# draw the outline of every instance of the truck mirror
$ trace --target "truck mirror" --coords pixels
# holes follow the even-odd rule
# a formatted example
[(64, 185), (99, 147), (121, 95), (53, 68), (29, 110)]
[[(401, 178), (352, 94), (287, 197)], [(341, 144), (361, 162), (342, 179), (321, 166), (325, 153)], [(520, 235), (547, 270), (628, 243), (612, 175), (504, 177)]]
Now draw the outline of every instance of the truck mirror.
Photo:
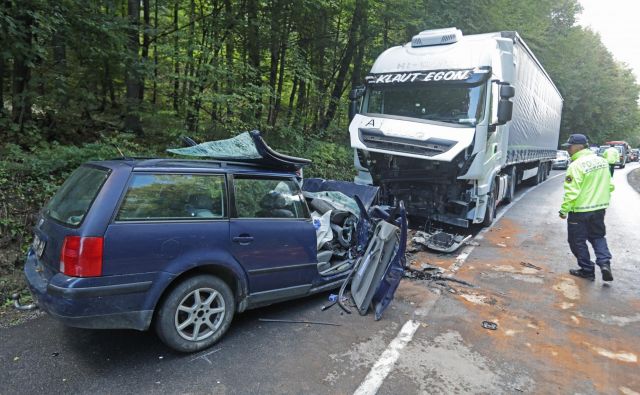
[(356, 87), (350, 91), (349, 96), (349, 100), (353, 101), (358, 99), (362, 97), (364, 95), (365, 91), (365, 87), (363, 86), (358, 86)]
[(501, 99), (509, 99), (515, 96), (515, 89), (512, 85), (504, 84), (500, 86), (500, 95)]
[(365, 86), (357, 86), (349, 92), (349, 101), (350, 99), (349, 108), (349, 122), (353, 119), (358, 112), (358, 99), (364, 96), (365, 90)]
[(497, 116), (498, 120), (497, 125), (503, 125), (512, 119), (513, 103), (507, 99), (500, 99), (498, 106)]

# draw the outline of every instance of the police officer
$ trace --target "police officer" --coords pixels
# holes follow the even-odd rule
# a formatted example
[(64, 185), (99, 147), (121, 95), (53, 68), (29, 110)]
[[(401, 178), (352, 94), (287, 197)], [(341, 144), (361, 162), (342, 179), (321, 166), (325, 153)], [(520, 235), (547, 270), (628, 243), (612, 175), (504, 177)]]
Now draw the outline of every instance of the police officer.
[(611, 176), (613, 176), (615, 167), (615, 163), (619, 161), (620, 153), (615, 147), (611, 146), (605, 150), (603, 154), (603, 158), (608, 161)]
[(591, 260), (590, 253), (586, 242), (589, 241), (595, 251), (596, 263), (600, 268), (603, 281), (612, 281), (613, 277), (610, 266), (611, 254), (608, 248), (605, 236), (606, 232), (604, 221), (605, 211), (610, 201), (610, 194), (614, 188), (612, 183), (607, 161), (593, 153), (588, 147), (587, 138), (581, 134), (572, 134), (563, 146), (567, 148), (572, 161), (567, 170), (564, 186), (564, 198), (559, 214), (561, 219), (568, 219), (568, 241), (572, 252), (576, 258), (580, 269), (571, 269), (569, 274), (594, 281), (594, 264)]

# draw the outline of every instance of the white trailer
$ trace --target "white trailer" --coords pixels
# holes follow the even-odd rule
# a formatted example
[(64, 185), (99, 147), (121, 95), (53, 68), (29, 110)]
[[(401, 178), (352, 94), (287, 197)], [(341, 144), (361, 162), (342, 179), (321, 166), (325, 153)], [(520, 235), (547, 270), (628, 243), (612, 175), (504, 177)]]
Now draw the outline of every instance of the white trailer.
[(444, 223), (464, 228), (476, 223), (487, 225), (494, 220), (497, 203), (513, 199), (516, 184), (531, 177), (534, 185), (546, 179), (556, 156), (563, 99), (550, 77), (517, 32), (500, 32), (465, 36), (456, 28), (423, 31), (406, 44), (388, 49), (377, 58), (363, 87), (352, 91), (349, 130), (355, 165), (358, 171), (356, 182), (381, 186), (381, 198), (388, 203), (403, 199), (409, 214), (437, 223)]

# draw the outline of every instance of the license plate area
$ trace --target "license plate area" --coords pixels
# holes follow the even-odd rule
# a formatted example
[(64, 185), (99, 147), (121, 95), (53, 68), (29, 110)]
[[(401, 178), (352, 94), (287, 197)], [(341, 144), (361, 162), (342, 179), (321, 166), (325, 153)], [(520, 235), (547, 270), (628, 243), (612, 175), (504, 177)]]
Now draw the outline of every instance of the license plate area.
[(34, 234), (34, 239), (32, 243), (32, 247), (38, 258), (41, 258), (44, 252), (45, 247), (46, 245), (46, 241), (41, 239), (37, 234)]

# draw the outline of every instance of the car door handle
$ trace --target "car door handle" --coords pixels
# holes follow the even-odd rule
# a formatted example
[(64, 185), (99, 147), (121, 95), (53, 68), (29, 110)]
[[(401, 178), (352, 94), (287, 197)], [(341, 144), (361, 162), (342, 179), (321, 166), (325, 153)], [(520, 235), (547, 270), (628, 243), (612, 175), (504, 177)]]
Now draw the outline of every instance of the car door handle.
[(246, 235), (240, 235), (242, 236), (237, 236), (232, 239), (233, 241), (238, 243), (241, 245), (247, 245), (251, 243), (254, 239), (252, 236)]

